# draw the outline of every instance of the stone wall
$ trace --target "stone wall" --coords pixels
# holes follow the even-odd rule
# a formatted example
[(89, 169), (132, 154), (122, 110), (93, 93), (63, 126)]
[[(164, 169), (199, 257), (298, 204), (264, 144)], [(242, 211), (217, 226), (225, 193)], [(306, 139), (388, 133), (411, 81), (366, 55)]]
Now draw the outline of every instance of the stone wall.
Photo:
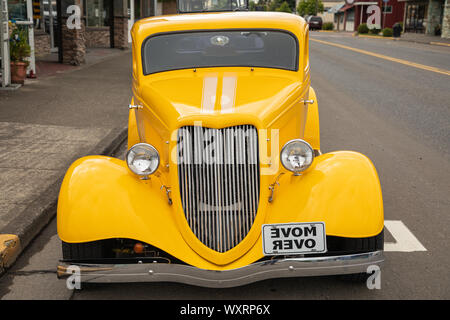
[(177, 2), (175, 1), (165, 1), (163, 2), (162, 3), (162, 14), (164, 15), (177, 14)]
[(445, 2), (443, 16), (442, 32), (441, 37), (444, 38), (450, 39), (450, 0), (446, 0)]
[(85, 31), (86, 47), (99, 48), (109, 48), (110, 46), (110, 27), (87, 27)]
[(43, 56), (51, 53), (51, 50), (50, 35), (42, 31), (37, 31), (34, 33), (35, 51), (35, 56)]
[(78, 66), (85, 63), (86, 46), (85, 43), (85, 25), (83, 21), (81, 24), (81, 28), (79, 29), (76, 28), (72, 29), (67, 28), (67, 18), (62, 18), (62, 35), (63, 59), (63, 63)]
[(114, 48), (117, 48), (124, 49), (128, 48), (128, 17), (124, 16), (114, 16)]
[(441, 24), (442, 14), (442, 9), (444, 1), (445, 0), (430, 0), (428, 6), (427, 24), (426, 29), (426, 33), (431, 35), (435, 35), (436, 28)]

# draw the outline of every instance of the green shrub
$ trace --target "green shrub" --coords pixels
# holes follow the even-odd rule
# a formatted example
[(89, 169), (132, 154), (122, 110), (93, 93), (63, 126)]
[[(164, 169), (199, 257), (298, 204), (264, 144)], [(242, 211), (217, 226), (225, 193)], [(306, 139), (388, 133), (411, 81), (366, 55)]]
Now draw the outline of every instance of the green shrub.
[(381, 29), (375, 28), (371, 29), (369, 29), (369, 34), (378, 35), (380, 33)]
[(331, 22), (326, 22), (328, 23), (324, 23), (322, 26), (322, 30), (333, 30), (334, 28), (334, 24)]
[(393, 35), (393, 29), (391, 28), (384, 28), (382, 31), (383, 37), (392, 37)]
[(369, 31), (369, 29), (366, 23), (363, 23), (358, 26), (358, 30), (357, 30), (359, 34), (367, 34)]
[(28, 43), (28, 34), (27, 29), (22, 26), (18, 26), (15, 24), (11, 25), (10, 46), (10, 56), (11, 62), (24, 62), (28, 65), (29, 62), (26, 59), (30, 56), (31, 48)]

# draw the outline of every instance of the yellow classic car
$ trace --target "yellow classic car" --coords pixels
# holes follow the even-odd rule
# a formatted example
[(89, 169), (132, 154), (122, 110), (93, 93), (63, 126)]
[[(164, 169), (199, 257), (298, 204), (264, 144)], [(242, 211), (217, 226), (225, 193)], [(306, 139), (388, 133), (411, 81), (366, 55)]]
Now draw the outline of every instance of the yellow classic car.
[(273, 12), (247, 12), (245, 1), (228, 0), (227, 6), (219, 8), (210, 1), (179, 1), (178, 15), (160, 16), (139, 20), (132, 28), (133, 94), (129, 108), (128, 149), (125, 160), (103, 156), (89, 156), (76, 160), (67, 171), (60, 190), (57, 212), (57, 230), (62, 243), (63, 257), (58, 268), (58, 276), (65, 277), (71, 273), (69, 266), (79, 266), (83, 282), (170, 281), (209, 287), (231, 287), (271, 278), (340, 274), (363, 280), (368, 267), (383, 263), (383, 200), (377, 172), (370, 160), (360, 153), (349, 151), (322, 153), (320, 149), (319, 114), (316, 94), (310, 84), (310, 70), (308, 46), (308, 26), (304, 19), (293, 14)]

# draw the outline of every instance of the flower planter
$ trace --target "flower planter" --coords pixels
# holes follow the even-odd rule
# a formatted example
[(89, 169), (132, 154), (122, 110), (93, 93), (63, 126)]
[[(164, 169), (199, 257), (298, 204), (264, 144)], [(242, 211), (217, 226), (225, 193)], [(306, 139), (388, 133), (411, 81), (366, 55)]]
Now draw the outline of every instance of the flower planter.
[(26, 73), (27, 65), (25, 62), (11, 62), (11, 82), (17, 84), (24, 84), (24, 81), (26, 77)]

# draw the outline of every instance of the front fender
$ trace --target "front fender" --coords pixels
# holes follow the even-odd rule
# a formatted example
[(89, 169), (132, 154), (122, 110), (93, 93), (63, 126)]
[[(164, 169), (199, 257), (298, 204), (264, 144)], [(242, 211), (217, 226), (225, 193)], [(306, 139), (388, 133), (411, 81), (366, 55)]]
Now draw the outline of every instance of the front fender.
[(315, 159), (312, 166), (301, 176), (295, 176), (291, 173), (285, 173), (279, 180), (280, 185), (276, 187), (273, 203), (269, 210), (267, 218), (268, 223), (297, 222), (295, 221), (316, 222), (321, 221), (325, 222), (327, 235), (358, 238), (363, 237), (371, 237), (379, 234), (384, 226), (383, 203), (381, 189), (376, 169), (368, 158), (360, 153), (348, 151), (338, 151), (321, 155)]
[[(130, 238), (150, 244), (189, 264), (199, 268), (215, 270), (226, 270), (238, 268), (248, 265), (262, 258), (262, 240), (260, 235), (252, 247), (235, 260), (225, 265), (217, 265), (207, 260), (190, 247), (183, 238), (176, 222), (176, 215), (184, 214), (177, 204), (169, 205), (165, 191), (160, 189), (162, 183), (155, 174), (148, 180), (142, 180), (129, 171), (124, 161), (104, 156), (89, 156), (75, 161), (67, 172), (62, 184), (58, 202), (57, 221), (58, 236), (65, 242), (78, 243), (113, 238)], [(273, 201), (265, 207), (266, 212), (257, 211), (265, 217), (260, 223), (314, 222), (319, 221), (325, 222), (327, 235), (346, 237), (371, 237), (381, 232), (383, 228), (383, 211), (381, 191), (376, 171), (369, 159), (362, 155), (354, 152), (333, 152), (317, 157), (311, 168), (301, 176), (294, 176), (289, 173), (284, 174), (279, 181), (281, 185), (276, 187)], [(268, 201), (267, 197), (262, 197), (259, 201)], [(251, 227), (261, 229), (261, 224)], [(266, 191), (261, 190), (261, 195), (267, 195)]]

